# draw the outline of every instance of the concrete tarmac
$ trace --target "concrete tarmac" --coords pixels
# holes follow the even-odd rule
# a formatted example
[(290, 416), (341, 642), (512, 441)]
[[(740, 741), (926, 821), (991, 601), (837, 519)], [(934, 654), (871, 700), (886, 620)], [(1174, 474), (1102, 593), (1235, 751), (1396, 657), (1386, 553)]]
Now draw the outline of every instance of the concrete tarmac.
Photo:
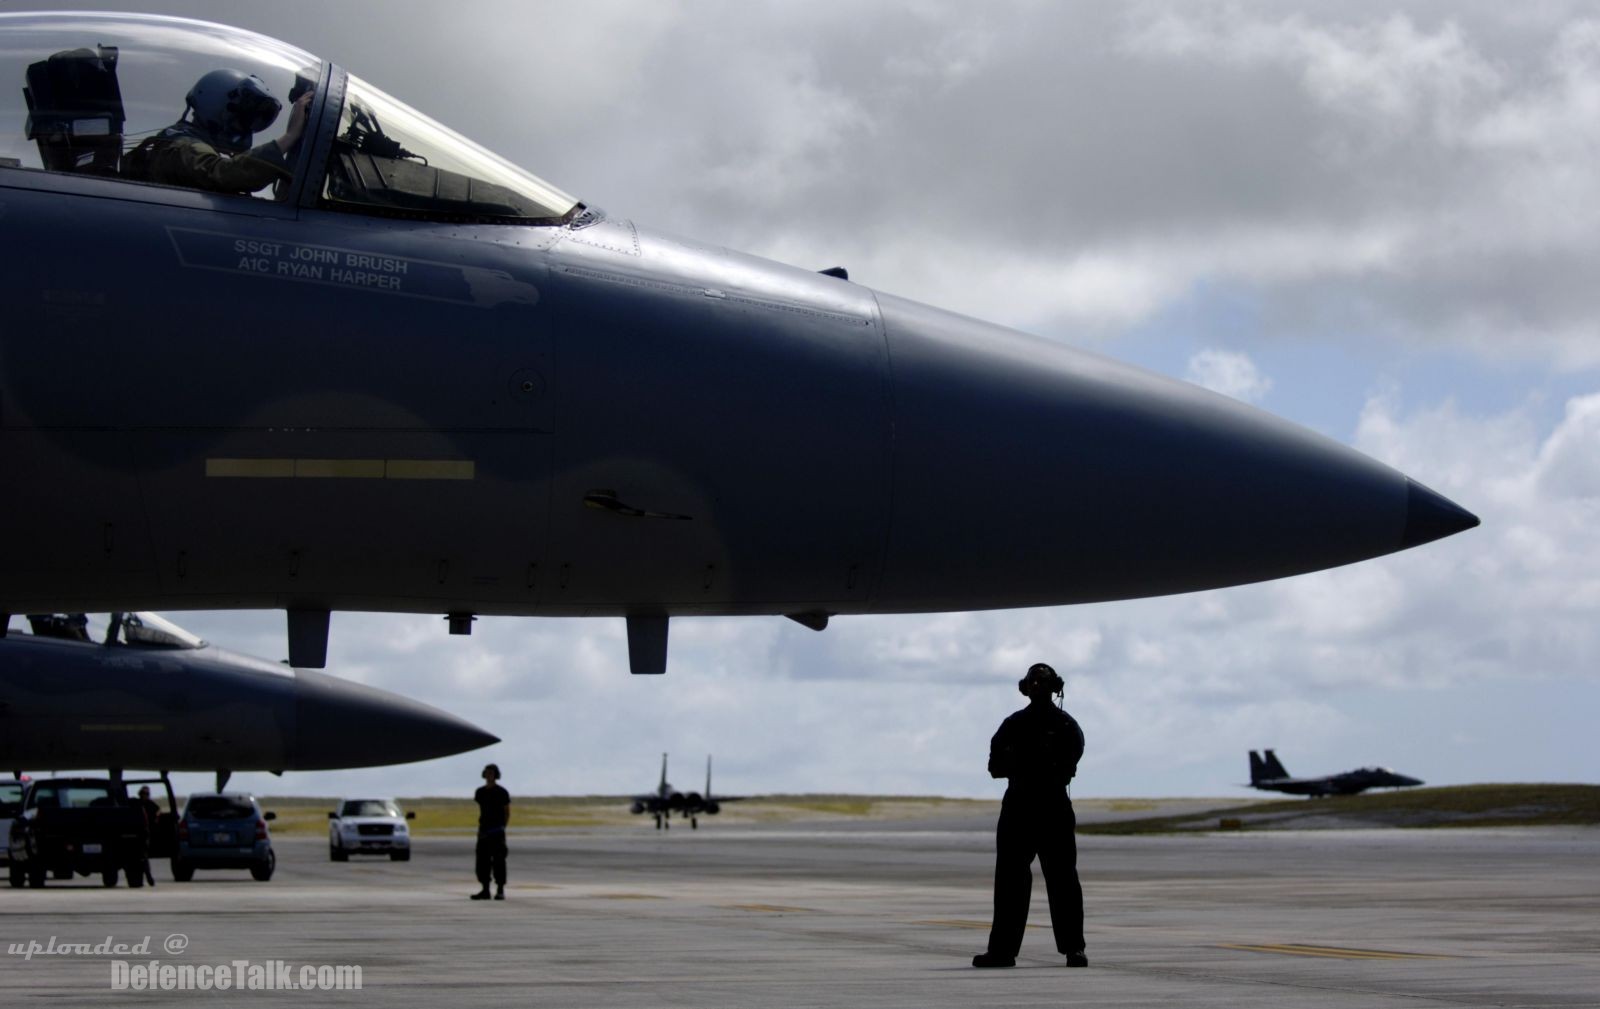
[(1080, 866), (1087, 902), (1090, 969), (1066, 970), (1051, 943), (1042, 880), (1037, 881), (1028, 937), (1016, 969), (978, 971), (967, 964), (985, 946), (991, 901), (992, 818), (969, 815), (902, 823), (880, 821), (740, 826), (710, 821), (658, 833), (643, 817), (636, 827), (512, 834), (508, 901), (472, 902), (472, 838), (419, 838), (412, 861), (362, 860), (331, 864), (322, 839), (280, 838), (278, 875), (260, 884), (241, 871), (201, 872), (191, 884), (176, 884), (161, 864), (156, 888), (103, 890), (94, 879), (0, 892), (0, 942), (152, 943), (150, 954), (124, 958), (139, 964), (211, 966), (249, 960), (258, 980), (300, 980), (300, 966), (359, 965), (361, 991), (130, 992), (111, 988), (114, 955), (7, 954), (0, 963), (0, 1002), (8, 1006), (137, 1004), (463, 1006), (917, 1006), (1032, 1005), (1245, 1007), (1600, 1006), (1600, 831), (1588, 828), (1240, 833), (1080, 838)]

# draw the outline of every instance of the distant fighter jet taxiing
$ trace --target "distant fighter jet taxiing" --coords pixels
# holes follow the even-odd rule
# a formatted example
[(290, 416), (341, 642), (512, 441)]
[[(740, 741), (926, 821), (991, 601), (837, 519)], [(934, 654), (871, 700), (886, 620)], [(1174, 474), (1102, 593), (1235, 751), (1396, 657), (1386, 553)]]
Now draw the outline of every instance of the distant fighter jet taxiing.
[(1396, 773), (1390, 769), (1378, 767), (1364, 768), (1319, 778), (1297, 778), (1290, 776), (1271, 748), (1260, 754), (1253, 750), (1249, 752), (1251, 778), (1250, 787), (1312, 797), (1356, 794), (1371, 788), (1397, 788), (1419, 786), (1425, 783), (1421, 780)]
[(232, 771), (316, 770), (367, 767), (431, 759), (490, 745), (497, 738), (448, 713), (384, 690), (219, 649), (152, 613), (113, 613), (103, 624), (78, 614), (28, 617), (29, 631), (14, 626), (0, 638), (0, 769), (128, 769), (216, 772), (220, 792)]
[[(625, 617), (633, 672), (663, 672), (671, 616), (780, 614), (818, 631), (835, 615), (1036, 607), (1181, 593), (1296, 575), (1401, 551), (1478, 525), (1476, 517), (1404, 475), (1331, 440), (1223, 396), (1068, 347), (872, 290), (837, 268), (814, 272), (663, 234), (582, 203), (333, 64), (255, 33), (182, 19), (106, 13), (0, 13), (0, 211), (9, 258), (0, 280), (7, 321), (0, 329), (0, 526), (17, 533), (0, 553), (0, 613), (281, 607), (294, 666), (321, 667), (333, 610), (440, 613), (463, 635), (478, 614)], [(185, 177), (176, 159), (133, 147), (165, 129), (239, 152), (232, 172)], [(221, 70), (248, 103), (212, 91)]]
[(667, 780), (667, 753), (662, 756), (661, 776), (655, 792), (633, 797), (631, 811), (635, 815), (648, 813), (654, 816), (656, 829), (670, 829), (670, 816), (674, 813), (689, 819), (692, 829), (698, 829), (698, 816), (719, 814), (722, 802), (743, 801), (744, 796), (727, 796), (713, 798), (711, 782), (711, 756), (707, 756), (705, 793), (682, 793), (674, 790)]

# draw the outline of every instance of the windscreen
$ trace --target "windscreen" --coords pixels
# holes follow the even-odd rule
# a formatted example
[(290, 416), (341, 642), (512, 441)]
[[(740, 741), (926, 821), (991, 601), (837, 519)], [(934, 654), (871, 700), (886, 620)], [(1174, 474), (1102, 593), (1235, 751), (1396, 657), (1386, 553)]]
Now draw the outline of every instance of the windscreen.
[(572, 197), (474, 143), (353, 75), (348, 78), (343, 108), (327, 169), (323, 200), (337, 208), (412, 217), (504, 223), (555, 224), (569, 220), (579, 204)]
[(38, 787), (35, 794), (34, 805), (40, 809), (57, 808), (88, 808), (116, 804), (116, 800), (108, 786), (91, 784), (46, 784)]
[(191, 799), (186, 807), (185, 813), (188, 818), (205, 820), (220, 819), (244, 819), (254, 817), (254, 809), (249, 802), (226, 796), (199, 796)]
[(344, 803), (341, 815), (347, 817), (389, 817), (398, 816), (398, 812), (392, 805), (380, 800), (357, 800)]

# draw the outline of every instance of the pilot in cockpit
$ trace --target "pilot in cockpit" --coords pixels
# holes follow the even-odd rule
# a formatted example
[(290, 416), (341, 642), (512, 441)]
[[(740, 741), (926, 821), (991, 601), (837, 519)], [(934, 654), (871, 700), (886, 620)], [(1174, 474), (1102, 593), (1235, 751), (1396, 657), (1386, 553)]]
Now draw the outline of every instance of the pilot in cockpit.
[(273, 124), (283, 105), (260, 78), (233, 69), (217, 69), (202, 76), (186, 95), (187, 108), (179, 121), (146, 140), (123, 158), (123, 176), (229, 194), (251, 194), (292, 175), (288, 157), (303, 133), (312, 94), (309, 90), (293, 100), (284, 134), (277, 139), (251, 148), (254, 135)]

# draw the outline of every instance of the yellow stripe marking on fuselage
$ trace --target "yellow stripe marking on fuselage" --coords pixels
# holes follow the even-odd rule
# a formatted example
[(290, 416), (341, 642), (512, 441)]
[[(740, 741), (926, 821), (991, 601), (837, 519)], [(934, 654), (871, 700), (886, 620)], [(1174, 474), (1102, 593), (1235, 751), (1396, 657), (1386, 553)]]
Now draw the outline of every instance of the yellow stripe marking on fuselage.
[(463, 480), (475, 480), (475, 462), (471, 460), (431, 459), (324, 459), (302, 458), (212, 458), (206, 460), (205, 475), (209, 478), (245, 478), (268, 479), (303, 478), (314, 479)]
[(81, 723), (79, 731), (88, 732), (138, 732), (149, 733), (166, 731), (166, 725), (154, 723)]

